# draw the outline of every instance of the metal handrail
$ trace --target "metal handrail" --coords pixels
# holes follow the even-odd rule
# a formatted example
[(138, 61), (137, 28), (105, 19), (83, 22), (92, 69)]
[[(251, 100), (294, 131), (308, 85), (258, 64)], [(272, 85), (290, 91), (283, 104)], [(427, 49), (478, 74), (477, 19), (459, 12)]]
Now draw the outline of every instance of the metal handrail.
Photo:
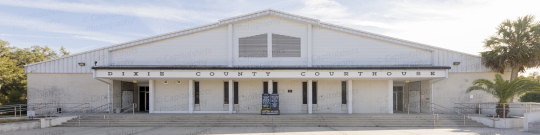
[[(486, 102), (481, 102), (479, 103), (456, 103), (454, 104), (458, 106), (457, 108), (458, 110), (462, 110), (471, 109), (470, 105), (475, 105), (473, 109), (478, 109), (478, 115), (481, 115), (482, 110), (496, 110), (494, 111), (501, 110), (524, 110), (524, 113), (528, 113), (533, 112), (540, 111), (540, 103), (506, 103)], [(497, 108), (498, 105), (503, 105), (503, 108)], [(512, 105), (518, 105), (518, 107), (509, 107)], [(506, 118), (507, 114), (503, 114), (505, 115), (501, 117)], [(486, 106), (496, 106), (494, 107), (484, 107)], [(467, 113), (470, 114), (476, 114), (476, 112), (474, 113)], [(461, 113), (465, 114), (466, 113), (460, 112), (457, 113)], [(503, 113), (506, 113), (506, 111), (503, 111)]]
[[(13, 104), (11, 105), (0, 105), (0, 114), (4, 113), (8, 113), (12, 112), (14, 113), (14, 117), (17, 117), (17, 110), (19, 113), (19, 117), (22, 117), (22, 111), (26, 111), (27, 105), (25, 104)], [(18, 110), (16, 109), (19, 108)], [(11, 110), (12, 109), (14, 110)]]
[[(53, 113), (49, 110), (45, 116), (47, 117), (50, 116), (55, 116), (59, 114), (66, 115), (64, 114), (75, 113), (81, 113), (85, 114), (87, 105), (90, 106), (89, 103), (32, 103), (28, 105), (31, 106), (35, 106), (39, 105), (38, 110), (39, 108), (39, 113), (36, 113), (36, 115), (44, 115), (43, 110), (45, 109), (49, 109), (53, 108), (56, 109), (60, 108), (60, 110), (53, 111)], [(70, 104), (75, 104), (75, 106), (71, 107), (64, 107), (64, 105), (72, 105)]]
[(132, 103), (132, 107), (128, 107), (124, 108), (121, 109), (125, 111), (121, 112), (122, 113), (129, 112), (127, 111), (132, 110), (133, 116), (134, 114), (135, 108), (139, 106), (135, 103)]
[[(449, 109), (440, 105), (434, 103), (430, 103), (433, 110), (441, 110), (439, 111), (444, 112), (440, 109), (435, 107), (441, 107), (441, 108), (449, 110), (453, 112), (453, 113), (450, 114), (454, 114), (455, 112), (455, 110)], [(463, 115), (463, 127), (466, 127), (466, 120), (469, 119), (471, 118), (467, 115), (467, 118), (466, 115)], [(461, 115), (460, 117), (459, 113), (456, 115), (450, 115), (448, 116), (453, 116), (461, 119)], [(432, 111), (433, 114), (436, 114), (434, 113), (436, 112)]]
[[(439, 116), (438, 114), (434, 114), (433, 112), (432, 116), (427, 115), (419, 112), (415, 112), (414, 110), (414, 112), (423, 116), (427, 116), (426, 117), (433, 120), (433, 126), (435, 129), (436, 125), (436, 124), (439, 120)], [(406, 105), (408, 116), (410, 113), (410, 105), (411, 103), (407, 104)]]
[[(110, 119), (111, 109), (112, 111), (111, 107), (112, 109), (112, 103), (106, 103), (106, 104), (90, 109), (91, 110), (96, 110), (105, 106), (107, 106), (108, 114), (109, 115), (104, 115), (104, 119), (108, 119), (106, 118)], [(86, 118), (90, 116), (98, 116), (94, 114), (97, 114), (101, 112), (99, 111), (93, 111), (93, 113), (89, 114), (84, 114), (82, 118), (80, 117), (82, 116), (78, 115), (78, 122), (80, 128), (80, 120)]]
[[(19, 117), (23, 117), (22, 114), (23, 111), (36, 111), (35, 115), (38, 116), (46, 116), (44, 117), (55, 116), (59, 114), (60, 114), (64, 115), (69, 113), (75, 109), (75, 113), (76, 112), (80, 111), (81, 113), (85, 113), (85, 109), (88, 104), (89, 106), (89, 103), (27, 103), (29, 104), (24, 104), (4, 105), (0, 105), (0, 113), (6, 113), (15, 112), (15, 117), (17, 117), (16, 111), (20, 112), (19, 113)], [(75, 106), (73, 107), (64, 107), (64, 105), (72, 105), (70, 104), (75, 104)], [(51, 111), (51, 109), (56, 109), (56, 111)], [(10, 109), (12, 107), (15, 109)], [(44, 112), (45, 109), (45, 114)]]

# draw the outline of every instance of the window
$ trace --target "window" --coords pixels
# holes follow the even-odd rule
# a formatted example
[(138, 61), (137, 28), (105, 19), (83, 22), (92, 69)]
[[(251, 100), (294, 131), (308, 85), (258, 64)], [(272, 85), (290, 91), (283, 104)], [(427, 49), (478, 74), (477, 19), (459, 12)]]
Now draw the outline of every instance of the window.
[(303, 104), (307, 104), (307, 82), (302, 82), (302, 89), (303, 93), (302, 97), (303, 99)]
[(199, 90), (199, 82), (195, 82), (195, 104), (199, 104), (199, 99), (200, 101), (199, 97), (199, 93), (200, 95)]
[(228, 82), (224, 82), (224, 104), (228, 104), (229, 100), (229, 83)]
[(317, 82), (312, 82), (312, 104), (317, 104)]
[(278, 91), (278, 83), (277, 82), (273, 82), (273, 93), (276, 93), (277, 95)]
[(234, 88), (233, 86), (234, 90), (234, 104), (238, 104), (238, 98), (239, 100), (238, 93), (238, 82), (234, 82)]
[(249, 37), (239, 38), (239, 57), (268, 57), (268, 39), (267, 34), (260, 34), (262, 35), (258, 35)]
[[(272, 35), (264, 34), (257, 35), (248, 37), (239, 38), (239, 57), (268, 57), (268, 51), (271, 51), (272, 57), (301, 57), (301, 38), (294, 37), (276, 34), (270, 34)], [(269, 50), (268, 40), (272, 41), (272, 45), (270, 46), (271, 50)], [(272, 36), (271, 39), (269, 39), (269, 36)]]
[[(224, 104), (228, 104), (229, 102), (229, 84), (228, 82), (224, 82)], [(233, 87), (234, 91), (233, 92), (234, 96), (233, 99), (234, 97), (233, 101), (234, 99), (234, 104), (238, 104), (238, 82), (234, 82), (234, 86)]]
[[(272, 93), (276, 93), (277, 95), (278, 91), (278, 83), (277, 82), (273, 82), (272, 86), (273, 85)], [(263, 82), (263, 88), (264, 86), (263, 90), (263, 93), (268, 93), (268, 82)]]
[[(317, 84), (316, 82), (312, 82), (312, 104), (317, 104)], [(303, 104), (307, 104), (307, 88), (308, 90), (307, 82), (302, 82), (303, 90)]]
[(342, 81), (342, 95), (341, 93), (342, 97), (342, 104), (347, 104), (347, 91), (346, 93), (347, 89), (347, 85), (346, 81)]
[(284, 35), (272, 34), (272, 57), (301, 57), (301, 40), (300, 38), (285, 36)]
[(268, 93), (268, 82), (263, 82), (263, 93)]

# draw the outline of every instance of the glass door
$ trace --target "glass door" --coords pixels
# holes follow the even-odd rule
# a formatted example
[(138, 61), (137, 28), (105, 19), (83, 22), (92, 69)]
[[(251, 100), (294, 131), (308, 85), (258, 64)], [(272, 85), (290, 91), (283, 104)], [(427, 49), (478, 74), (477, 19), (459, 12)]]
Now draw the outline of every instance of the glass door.
[(393, 110), (396, 111), (403, 111), (403, 87), (401, 86), (394, 86), (393, 89)]
[(149, 92), (147, 92), (149, 91), (145, 92), (145, 98), (144, 103), (145, 101), (144, 105), (145, 107), (145, 111), (149, 111)]
[(139, 87), (139, 111), (148, 111), (149, 109), (149, 87), (145, 86), (141, 87)]

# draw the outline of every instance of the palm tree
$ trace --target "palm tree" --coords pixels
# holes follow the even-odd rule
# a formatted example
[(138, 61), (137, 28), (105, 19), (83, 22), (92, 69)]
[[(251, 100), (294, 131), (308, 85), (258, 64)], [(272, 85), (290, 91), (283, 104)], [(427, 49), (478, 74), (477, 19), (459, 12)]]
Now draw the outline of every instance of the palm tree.
[[(477, 90), (484, 91), (495, 96), (499, 100), (498, 103), (508, 103), (508, 100), (515, 96), (515, 95), (529, 91), (536, 91), (540, 90), (540, 83), (535, 82), (528, 78), (522, 77), (512, 80), (504, 80), (500, 74), (495, 74), (494, 82), (486, 79), (478, 79), (473, 82), (473, 86), (469, 87), (466, 92), (469, 93), (472, 91)], [(504, 107), (502, 104), (498, 104), (496, 113), (500, 116), (503, 117), (507, 117), (509, 110), (507, 110), (508, 106), (505, 106), (505, 110), (499, 109)], [(506, 114), (505, 116), (502, 114)]]
[(490, 37), (484, 41), (484, 48), (489, 49), (491, 51), (481, 52), (482, 60), (482, 64), (489, 68), (502, 74), (503, 74), (506, 68), (511, 68), (511, 80), (518, 78), (518, 72), (524, 72), (526, 68), (532, 68), (540, 66), (540, 22), (533, 22), (535, 17), (531, 15), (529, 15), (522, 17), (518, 17), (518, 20), (514, 21), (508, 20), (503, 21), (497, 28), (497, 32), (496, 35)]

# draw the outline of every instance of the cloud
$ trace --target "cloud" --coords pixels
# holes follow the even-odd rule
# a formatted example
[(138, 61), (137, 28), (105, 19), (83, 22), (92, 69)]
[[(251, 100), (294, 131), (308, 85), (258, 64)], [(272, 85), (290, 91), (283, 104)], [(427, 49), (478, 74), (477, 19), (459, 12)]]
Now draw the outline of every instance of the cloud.
[(75, 3), (71, 2), (49, 1), (38, 1), (19, 0), (15, 1), (0, 1), (0, 5), (4, 5), (22, 7), (54, 10), (70, 12), (78, 13), (97, 14), (114, 14), (137, 17), (152, 18), (171, 20), (181, 21), (200, 20), (205, 20), (210, 19), (205, 16), (210, 16), (216, 12), (209, 10), (196, 11), (198, 10), (184, 10), (180, 8), (171, 8), (164, 6), (157, 6), (149, 4), (145, 4), (131, 5), (124, 3), (120, 7), (119, 4), (109, 3), (104, 3), (102, 2), (94, 4), (88, 3)]
[(495, 27), (505, 19), (512, 19), (529, 14), (537, 14), (539, 17), (540, 9), (536, 5), (540, 4), (539, 1), (520, 0), (511, 2), (499, 0), (468, 0), (446, 1), (408, 1), (404, 0), (390, 1), (385, 1), (378, 3), (362, 3), (358, 5), (364, 4), (377, 5), (382, 6), (376, 9), (352, 4), (347, 5), (331, 0), (317, 0), (313, 1), (303, 1), (303, 7), (293, 13), (319, 19), (323, 22), (331, 23), (344, 26), (372, 32), (393, 37), (440, 47), (463, 52), (471, 54), (478, 55), (478, 52), (485, 51), (482, 47), (482, 41), (489, 36), (495, 34)]
[[(1, 33), (5, 36), (30, 37), (53, 38), (50, 36), (39, 36), (23, 34), (9, 34), (12, 33), (21, 33), (38, 31), (58, 33), (62, 34), (75, 35), (70, 37), (75, 38), (94, 40), (111, 43), (119, 43), (124, 42), (130, 38), (119, 35), (110, 34), (99, 32), (93, 32), (89, 31), (63, 24), (53, 19), (51, 20), (47, 20), (36, 18), (24, 16), (18, 16), (10, 14), (4, 13), (0, 13), (1, 18), (0, 19), (0, 25), (8, 27), (8, 31), (3, 31), (7, 33)], [(70, 38), (65, 36), (61, 38)]]
[(302, 1), (304, 5), (300, 10), (294, 11), (295, 13), (320, 19), (324, 19), (341, 18), (347, 17), (351, 14), (346, 10), (349, 8), (335, 1), (329, 0), (305, 0), (303, 1)]

